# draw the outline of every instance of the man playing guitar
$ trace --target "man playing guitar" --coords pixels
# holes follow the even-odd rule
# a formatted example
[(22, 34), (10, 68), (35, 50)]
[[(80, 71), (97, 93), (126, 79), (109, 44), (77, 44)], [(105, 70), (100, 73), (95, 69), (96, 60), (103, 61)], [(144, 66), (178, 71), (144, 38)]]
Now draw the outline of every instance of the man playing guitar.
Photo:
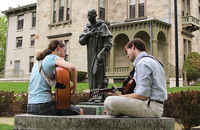
[(132, 93), (127, 94), (123, 94), (118, 91), (114, 91), (108, 94), (112, 95), (108, 97), (107, 97), (105, 101), (104, 102), (105, 113), (109, 115), (117, 116), (124, 115), (134, 117), (161, 117), (163, 112), (163, 104), (166, 99), (167, 101), (167, 93), (166, 84), (165, 73), (162, 64), (152, 56), (147, 55), (146, 50), (146, 44), (142, 40), (138, 38), (134, 38), (133, 40), (129, 41), (125, 47), (125, 51), (127, 55), (127, 58), (132, 62), (135, 67), (135, 74), (134, 72), (133, 78), (135, 81), (136, 85)]

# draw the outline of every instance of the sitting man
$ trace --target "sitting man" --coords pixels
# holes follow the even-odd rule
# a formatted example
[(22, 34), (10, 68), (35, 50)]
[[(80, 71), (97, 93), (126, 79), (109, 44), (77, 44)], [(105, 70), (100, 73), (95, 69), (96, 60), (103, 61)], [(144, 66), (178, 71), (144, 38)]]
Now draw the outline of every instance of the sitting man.
[(133, 75), (134, 80), (136, 84), (133, 93), (129, 94), (125, 94), (123, 95), (118, 91), (112, 92), (114, 93), (108, 93), (113, 96), (111, 96), (107, 97), (104, 103), (105, 112), (109, 115), (118, 116), (124, 115), (134, 117), (161, 117), (163, 113), (163, 109), (164, 101), (167, 100), (167, 93), (166, 84), (165, 73), (162, 64), (156, 59), (152, 56), (147, 55), (146, 50), (146, 44), (142, 40), (138, 38), (134, 38), (133, 40), (129, 41), (125, 47), (125, 51), (127, 55), (127, 58), (132, 62), (135, 67), (135, 71)]

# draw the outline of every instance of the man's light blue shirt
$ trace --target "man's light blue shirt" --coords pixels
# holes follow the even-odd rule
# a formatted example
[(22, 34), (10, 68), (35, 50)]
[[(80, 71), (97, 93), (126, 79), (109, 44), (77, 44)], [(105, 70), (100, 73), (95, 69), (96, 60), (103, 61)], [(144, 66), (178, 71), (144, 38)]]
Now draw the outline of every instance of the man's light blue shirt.
[[(32, 104), (45, 103), (53, 101), (53, 98), (51, 92), (51, 86), (46, 82), (42, 76), (39, 71), (38, 64), (38, 60), (34, 65), (32, 69), (31, 77), (30, 82), (28, 89), (28, 104)], [(54, 74), (55, 66), (55, 62), (58, 56), (50, 54), (45, 57), (42, 62), (42, 67), (47, 77), (53, 80), (54, 80)]]
[(155, 59), (148, 57), (142, 57), (147, 55), (147, 53), (143, 51), (137, 56), (133, 63), (134, 67), (135, 65), (135, 70), (134, 77), (136, 84), (136, 86), (134, 90), (135, 93), (142, 96), (148, 97), (153, 100), (162, 101), (166, 100), (167, 99), (167, 95), (166, 80), (165, 73), (163, 68), (161, 64)]

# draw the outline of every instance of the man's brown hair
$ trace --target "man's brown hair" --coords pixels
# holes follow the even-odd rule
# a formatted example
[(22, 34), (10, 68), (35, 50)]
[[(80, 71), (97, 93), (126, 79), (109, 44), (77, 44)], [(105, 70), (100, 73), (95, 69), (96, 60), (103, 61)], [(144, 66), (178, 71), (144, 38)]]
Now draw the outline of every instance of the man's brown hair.
[(134, 39), (128, 42), (124, 48), (126, 53), (126, 49), (131, 48), (133, 45), (134, 43), (134, 45), (138, 50), (142, 51), (146, 51), (146, 45), (144, 41), (142, 39), (138, 38), (134, 38)]

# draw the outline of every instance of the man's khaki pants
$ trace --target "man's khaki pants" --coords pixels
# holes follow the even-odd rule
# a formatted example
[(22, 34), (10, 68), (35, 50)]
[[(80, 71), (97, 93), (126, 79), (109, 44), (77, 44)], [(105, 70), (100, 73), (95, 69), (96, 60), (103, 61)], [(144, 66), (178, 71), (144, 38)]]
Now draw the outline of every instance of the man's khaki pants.
[(143, 101), (138, 99), (129, 98), (120, 96), (108, 96), (104, 102), (104, 107), (108, 114), (109, 115), (118, 116), (123, 115), (135, 117), (161, 117), (163, 112), (163, 104), (155, 102), (156, 101), (150, 101), (150, 103), (148, 106), (148, 99), (147, 101)]

